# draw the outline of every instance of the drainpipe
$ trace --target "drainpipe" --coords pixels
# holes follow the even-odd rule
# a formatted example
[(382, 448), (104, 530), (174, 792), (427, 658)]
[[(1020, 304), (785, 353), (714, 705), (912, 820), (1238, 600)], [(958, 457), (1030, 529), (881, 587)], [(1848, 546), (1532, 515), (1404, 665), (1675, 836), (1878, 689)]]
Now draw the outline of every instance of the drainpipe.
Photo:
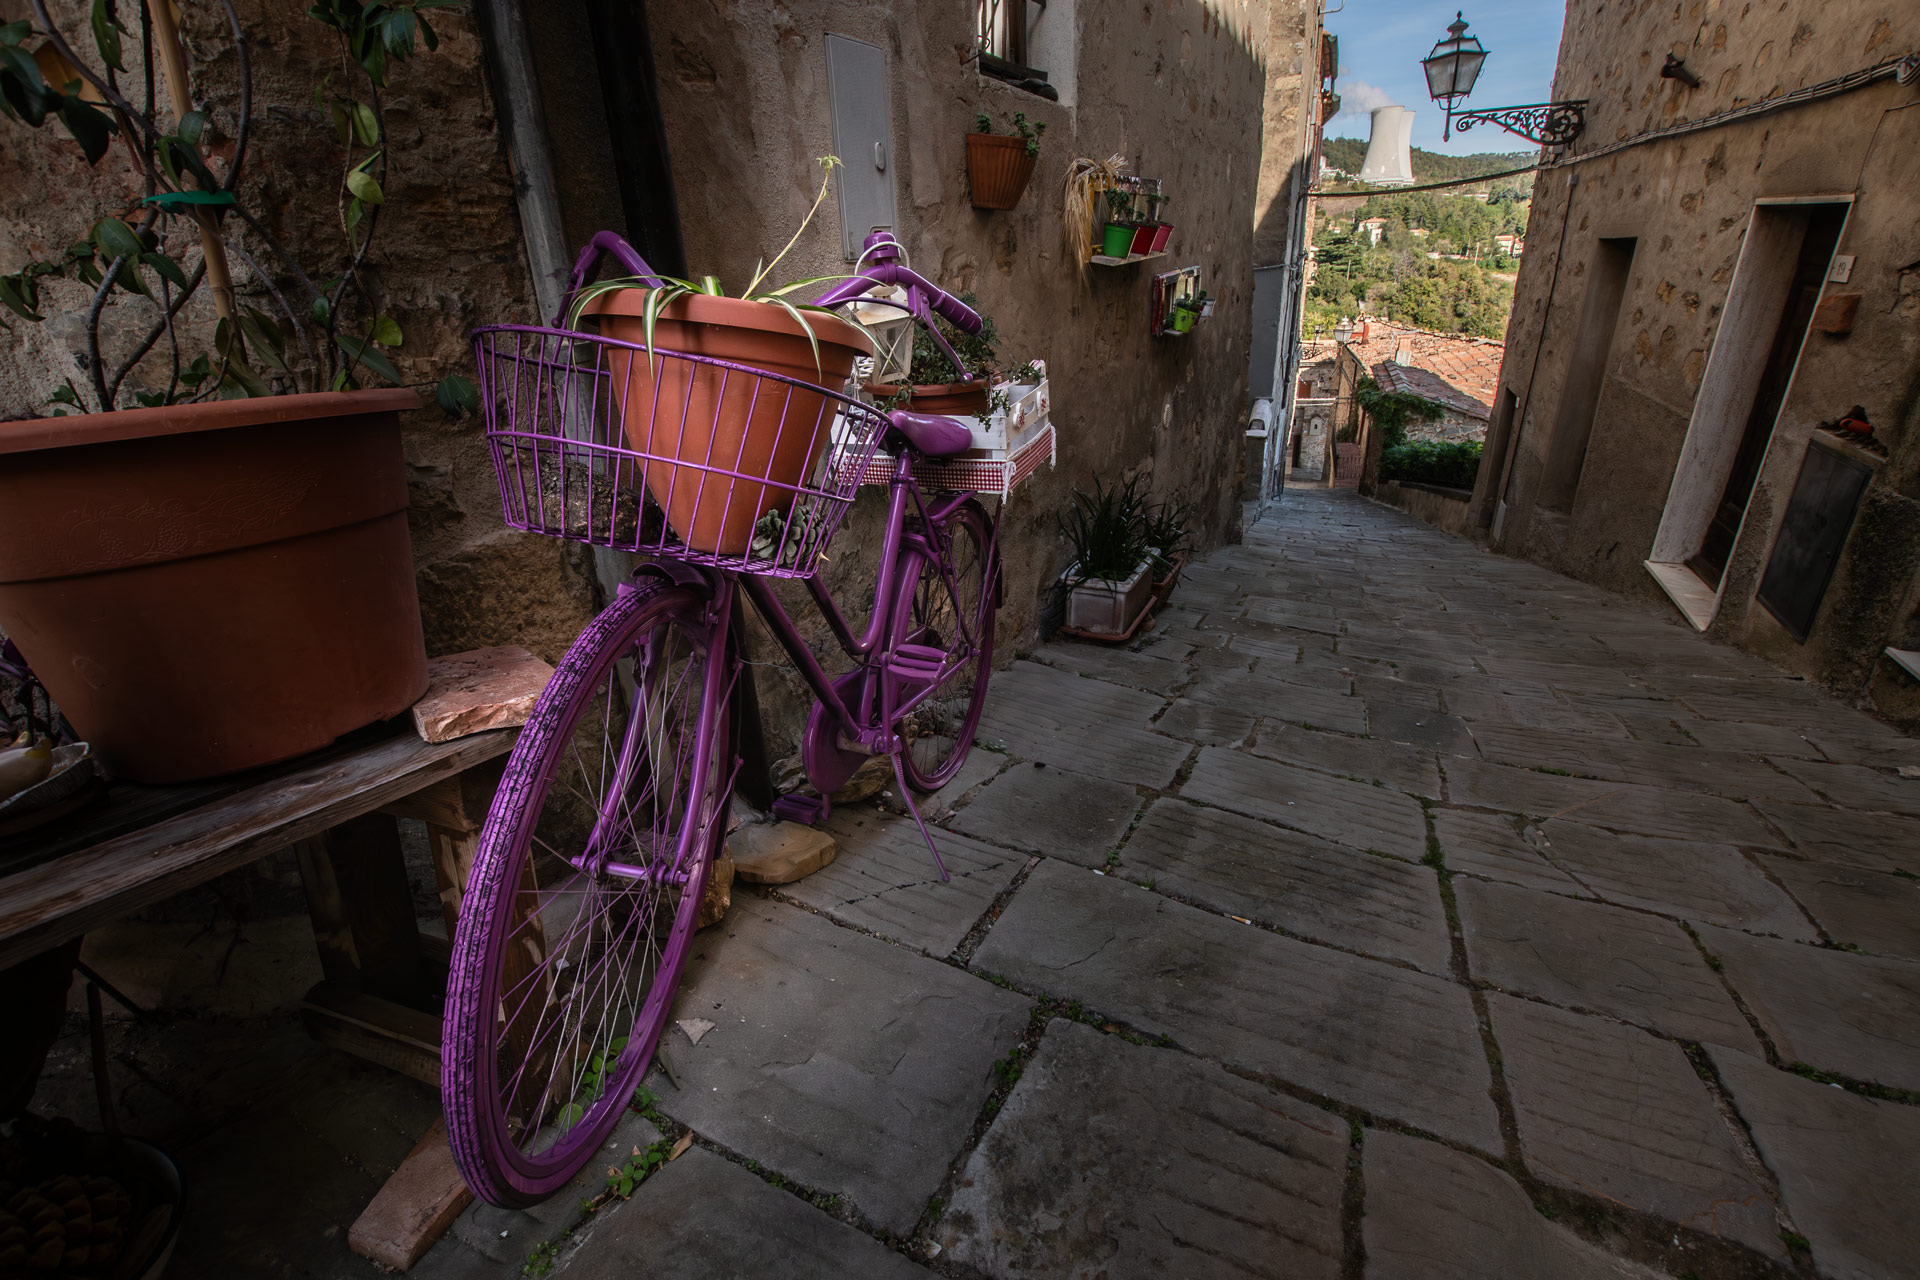
[[(547, 130), (525, 17), (519, 0), (476, 0), (474, 10), (481, 32), (494, 92), (494, 106), (506, 144), (540, 324), (558, 322), (571, 267)], [(631, 571), (631, 556), (607, 548), (593, 548), (594, 571), (603, 600), (610, 603)]]
[(494, 92), (494, 105), (506, 145), (541, 324), (550, 322), (558, 315), (570, 266), (546, 125), (524, 13), (518, 0), (475, 0), (474, 11), (480, 26)]

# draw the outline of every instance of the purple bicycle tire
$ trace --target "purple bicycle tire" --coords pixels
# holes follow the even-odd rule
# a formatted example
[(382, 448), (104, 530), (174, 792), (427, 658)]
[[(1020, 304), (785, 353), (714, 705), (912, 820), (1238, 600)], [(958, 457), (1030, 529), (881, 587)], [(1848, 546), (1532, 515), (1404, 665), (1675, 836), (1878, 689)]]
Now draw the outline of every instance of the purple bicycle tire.
[[(691, 939), (713, 852), (724, 835), (726, 793), (731, 774), (725, 700), (730, 657), (718, 652), (712, 627), (699, 621), (708, 597), (703, 590), (650, 584), (623, 595), (583, 630), (561, 661), (530, 717), (509, 759), (477, 848), (453, 944), (443, 1022), (442, 1093), (450, 1146), (466, 1184), (485, 1201), (513, 1209), (536, 1204), (564, 1186), (599, 1150), (643, 1079), (667, 1020)], [(567, 749), (595, 690), (642, 637), (672, 623), (700, 636), (705, 645), (696, 734), (704, 727), (710, 744), (703, 777), (697, 760), (675, 847), (693, 862), (645, 997), (619, 1055), (618, 1074), (599, 1080), (596, 1096), (543, 1161), (530, 1158), (517, 1147), (498, 1095), (499, 1033), (491, 1012), (499, 1007), (503, 954), (514, 927), (514, 898), (556, 770), (552, 752)]]
[[(985, 696), (991, 673), (997, 606), (995, 601), (998, 567), (991, 522), (977, 502), (969, 501), (946, 517), (947, 526), (962, 523), (970, 527), (982, 555), (981, 570), (980, 618), (976, 620), (978, 642), (972, 692), (966, 714), (956, 738), (957, 748), (933, 770), (922, 770), (909, 746), (901, 752), (901, 766), (908, 785), (925, 795), (939, 790), (959, 772), (972, 749), (973, 739), (984, 712)], [(911, 624), (908, 616), (921, 574), (902, 575), (895, 602), (895, 635), (903, 634), (903, 628)]]

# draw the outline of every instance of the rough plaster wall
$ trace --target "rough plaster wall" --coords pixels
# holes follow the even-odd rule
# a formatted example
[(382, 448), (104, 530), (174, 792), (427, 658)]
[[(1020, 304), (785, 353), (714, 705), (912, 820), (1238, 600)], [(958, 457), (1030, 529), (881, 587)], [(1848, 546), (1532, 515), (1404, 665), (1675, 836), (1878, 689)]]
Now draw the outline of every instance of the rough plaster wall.
[(1264, 143), (1255, 200), (1254, 263), (1265, 266), (1286, 261), (1291, 242), (1292, 207), (1301, 184), (1310, 181), (1304, 145), (1309, 122), (1319, 111), (1318, 84), (1319, 6), (1298, 0), (1273, 0), (1269, 9), (1266, 40), (1268, 75), (1263, 111)]
[[(394, 363), (431, 406), (406, 417), (405, 443), (412, 485), (411, 523), (428, 652), (437, 654), (497, 643), (521, 643), (555, 660), (590, 614), (589, 578), (578, 554), (549, 540), (505, 530), (478, 422), (449, 423), (431, 403), (431, 385), (448, 372), (473, 373), (466, 335), (474, 325), (526, 317), (531, 297), (509, 173), (496, 133), (479, 40), (467, 14), (439, 9), (432, 15), (442, 46), (393, 68), (386, 102), (391, 147), (387, 200), (370, 265), (386, 310), (398, 320), (408, 340)], [(312, 103), (313, 85), (328, 72), (347, 83), (334, 40), (298, 6), (267, 0), (238, 0), (253, 57), (254, 121), (243, 191), (247, 202), (318, 280), (336, 271), (343, 244), (333, 196), (341, 181), (330, 119)], [(91, 171), (64, 132), (6, 122), (0, 133), (0, 271), (80, 239), (103, 210), (121, 210), (139, 194), (138, 178), (117, 150)], [(37, 412), (62, 377), (84, 381), (72, 358), (84, 347), (80, 322), (90, 291), (56, 282), (45, 289), (50, 322), (42, 327), (16, 321), (0, 338), (0, 413)], [(231, 137), (238, 97), (235, 57), (215, 6), (188, 4), (183, 17), (196, 90), (224, 141)], [(204, 291), (186, 311), (189, 352), (209, 346), (213, 304)], [(153, 309), (138, 301), (121, 306), (105, 346), (145, 328)], [(91, 49), (81, 5), (54, 5), (56, 19), (78, 49)], [(198, 259), (197, 238), (176, 230), (168, 248), (190, 264)], [(236, 282), (247, 301), (273, 306), (237, 260)], [(260, 241), (228, 230), (263, 265), (270, 261)], [(149, 360), (147, 383), (164, 385), (165, 369)], [(25, 10), (24, 4), (6, 4), (0, 19)], [(129, 67), (139, 61), (136, 27)]]
[[(1641, 565), (1653, 542), (1755, 198), (1858, 193), (1837, 252), (1857, 256), (1852, 280), (1827, 291), (1863, 293), (1857, 326), (1849, 336), (1810, 335), (1732, 558), (1716, 633), (1849, 695), (1861, 692), (1908, 596), (1910, 520), (1891, 515), (1875, 525), (1890, 541), (1853, 538), (1807, 645), (1796, 644), (1752, 599), (1815, 423), (1861, 402), (1894, 453), (1872, 490), (1897, 506), (1920, 498), (1920, 435), (1907, 426), (1920, 359), (1920, 274), (1901, 269), (1920, 260), (1920, 231), (1912, 217), (1911, 193), (1920, 187), (1920, 111), (1913, 91), (1887, 81), (1849, 96), (1623, 151), (1580, 166), (1555, 297), (1546, 298), (1568, 201), (1565, 171), (1543, 175), (1530, 220), (1502, 383), (1526, 404), (1502, 549), (1645, 599), (1664, 599)], [(1920, 47), (1920, 9), (1883, 0), (1836, 4), (1588, 3), (1571, 6), (1563, 39), (1554, 96), (1590, 98), (1588, 145), (1718, 112)], [(1574, 508), (1565, 519), (1532, 507), (1598, 238), (1637, 236), (1636, 254)], [(1657, 75), (1667, 51), (1682, 56), (1705, 83), (1695, 91)], [(1856, 574), (1851, 557), (1866, 546), (1876, 565)]]
[[(973, 289), (1001, 331), (1003, 356), (1048, 361), (1060, 457), (1017, 493), (1004, 517), (1005, 605), (998, 622), (1001, 660), (1032, 640), (1053, 579), (1069, 557), (1054, 522), (1072, 487), (1133, 472), (1149, 475), (1155, 496), (1193, 502), (1200, 546), (1237, 538), (1251, 304), (1250, 242), (1265, 79), (1262, 0), (1164, 0), (1126, 7), (1080, 5), (1078, 106), (1071, 110), (979, 75), (965, 60), (971, 41), (972, 6), (873, 0), (814, 0), (771, 6), (727, 0), (662, 0), (649, 8), (690, 270), (716, 273), (737, 289), (761, 254), (776, 251), (799, 223), (818, 186), (817, 158), (832, 149), (822, 36), (831, 31), (878, 44), (887, 51), (900, 234), (917, 269), (953, 291)], [(1122, 153), (1174, 195), (1169, 216), (1178, 225), (1164, 269), (1195, 264), (1219, 305), (1189, 341), (1154, 340), (1146, 332), (1150, 267), (1091, 268), (1083, 284), (1061, 245), (1060, 181), (1070, 157)], [(1036, 174), (1017, 209), (979, 212), (968, 205), (963, 136), (981, 109), (1004, 125), (1015, 110), (1048, 124)], [(837, 542), (827, 581), (857, 610), (870, 588), (883, 504), (878, 490), (862, 499)], [(845, 270), (832, 196), (779, 274), (790, 279)], [(759, 682), (780, 754), (805, 700), (788, 676)]]

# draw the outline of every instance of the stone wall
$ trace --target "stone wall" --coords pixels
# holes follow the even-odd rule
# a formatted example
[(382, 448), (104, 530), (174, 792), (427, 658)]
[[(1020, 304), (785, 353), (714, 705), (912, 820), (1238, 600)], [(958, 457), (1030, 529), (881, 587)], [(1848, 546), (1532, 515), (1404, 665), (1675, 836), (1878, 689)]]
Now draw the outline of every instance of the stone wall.
[(1384, 505), (1396, 507), (1447, 533), (1464, 536), (1470, 533), (1470, 492), (1419, 484), (1405, 484), (1395, 481), (1382, 481), (1375, 484), (1369, 496)]
[[(1920, 555), (1920, 439), (1913, 388), (1920, 369), (1920, 234), (1911, 210), (1920, 170), (1920, 95), (1889, 77), (1846, 95), (1628, 148), (1582, 162), (1577, 153), (1729, 110), (1910, 52), (1920, 45), (1920, 9), (1892, 0), (1638, 7), (1578, 0), (1569, 7), (1555, 83), (1555, 98), (1589, 98), (1588, 122), (1573, 159), (1539, 175), (1501, 380), (1521, 406), (1498, 548), (1629, 594), (1664, 599), (1642, 565), (1653, 547), (1756, 200), (1813, 196), (1854, 199), (1837, 252), (1855, 257), (1851, 280), (1826, 291), (1863, 295), (1851, 334), (1810, 333), (1780, 414), (1727, 573), (1713, 632), (1848, 696), (1871, 694), (1881, 711), (1900, 717), (1920, 716), (1911, 688), (1886, 679), (1879, 648), (1906, 633), (1916, 605), (1914, 563)], [(1892, 451), (1871, 488), (1808, 642), (1798, 644), (1753, 598), (1815, 424), (1862, 403)], [(1570, 510), (1546, 510), (1540, 491), (1600, 238), (1633, 238), (1637, 244), (1597, 400), (1594, 425)], [(1501, 459), (1489, 460), (1476, 492), (1476, 510), (1491, 508), (1502, 476)], [(1704, 81), (1698, 90), (1658, 74), (1670, 52)]]
[[(428, 650), (431, 655), (512, 641), (556, 660), (592, 612), (590, 576), (578, 551), (501, 526), (497, 488), (477, 421), (451, 422), (432, 404), (431, 386), (449, 372), (473, 373), (466, 334), (475, 325), (527, 317), (531, 292), (508, 167), (498, 141), (481, 44), (468, 14), (436, 9), (440, 48), (393, 67), (385, 100), (389, 139), (387, 200), (368, 268), (385, 311), (399, 323), (407, 340), (393, 362), (431, 407), (406, 416), (405, 445), (412, 484), (411, 525)], [(305, 16), (304, 6), (236, 0), (252, 54), (254, 110), (242, 195), (317, 281), (339, 270), (345, 247), (335, 195), (341, 184), (341, 154), (328, 113), (313, 103), (314, 85), (327, 74), (342, 88), (351, 81), (332, 32)], [(142, 194), (137, 173), (117, 148), (91, 169), (65, 131), (5, 121), (0, 130), (0, 272), (85, 237), (97, 217), (130, 208)], [(0, 415), (37, 415), (63, 378), (84, 385), (82, 319), (92, 290), (74, 282), (53, 282), (42, 290), (49, 322), (34, 326), (8, 314), (12, 332), (0, 332)], [(216, 171), (231, 153), (239, 103), (236, 59), (217, 6), (187, 3), (182, 16), (196, 95), (211, 113)], [(150, 304), (136, 300), (115, 304), (107, 326), (105, 351), (125, 350), (156, 312)], [(189, 353), (210, 347), (213, 307), (204, 289), (182, 314), (181, 341)], [(52, 5), (57, 22), (77, 49), (92, 51), (85, 5)], [(234, 277), (244, 301), (273, 310), (271, 295), (236, 256)], [(228, 220), (226, 237), (265, 268), (273, 259), (262, 241)], [(197, 236), (176, 228), (165, 246), (189, 267), (199, 259)], [(133, 380), (149, 388), (164, 386), (167, 368), (151, 356)], [(137, 83), (140, 48), (136, 29), (126, 59)], [(123, 4), (124, 17), (133, 24), (137, 7)]]

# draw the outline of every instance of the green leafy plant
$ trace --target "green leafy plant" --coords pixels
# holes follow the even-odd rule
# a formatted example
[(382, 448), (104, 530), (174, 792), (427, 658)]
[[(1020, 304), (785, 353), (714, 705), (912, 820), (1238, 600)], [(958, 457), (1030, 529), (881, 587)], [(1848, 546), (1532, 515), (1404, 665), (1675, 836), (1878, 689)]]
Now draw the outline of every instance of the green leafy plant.
[[(844, 275), (829, 275), (794, 281), (776, 289), (761, 291), (761, 286), (798, 242), (828, 193), (832, 170), (842, 163), (837, 156), (819, 157), (823, 172), (820, 188), (802, 223), (771, 261), (761, 260), (739, 298), (774, 306), (787, 313), (808, 337), (817, 370), (820, 366), (819, 341), (801, 313), (806, 310), (833, 315), (830, 309), (788, 300), (787, 295), (806, 287), (849, 278)], [(644, 343), (651, 359), (655, 358), (654, 337), (659, 316), (677, 301), (690, 296), (729, 297), (717, 276), (705, 275), (696, 281), (660, 275), (661, 286), (654, 288), (638, 277), (611, 278), (590, 284), (577, 293), (568, 312), (568, 327), (577, 328), (587, 303), (607, 293), (630, 288), (646, 289), (647, 295), (642, 312)]]
[(950, 383), (961, 377), (971, 380), (983, 377), (997, 381), (999, 335), (991, 317), (981, 308), (976, 294), (970, 291), (959, 295), (959, 299), (981, 316), (982, 326), (979, 334), (968, 334), (939, 316), (934, 316), (934, 324), (966, 367), (958, 371), (924, 324), (916, 327), (912, 355), (906, 380), (911, 385), (938, 385)]
[(1191, 505), (1183, 502), (1168, 502), (1150, 506), (1142, 514), (1142, 536), (1152, 552), (1156, 573), (1161, 574), (1171, 570), (1178, 557), (1191, 549), (1189, 523), (1192, 512)]
[[(68, 382), (50, 398), (58, 410), (105, 410), (304, 390), (355, 388), (365, 375), (398, 385), (402, 380), (388, 353), (404, 345), (402, 329), (379, 305), (379, 292), (364, 270), (386, 194), (389, 159), (382, 95), (394, 65), (439, 42), (426, 13), (455, 6), (455, 0), (323, 0), (307, 9), (309, 17), (336, 32), (355, 87), (335, 90), (329, 77), (314, 88), (315, 107), (327, 110), (340, 154), (339, 215), (344, 243), (311, 271), (238, 196), (253, 134), (250, 48), (231, 0), (222, 0), (240, 87), (237, 109), (189, 107), (167, 128), (157, 105), (156, 69), (170, 50), (186, 57), (170, 14), (162, 24), (151, 7), (94, 0), (89, 24), (94, 57), (81, 54), (52, 19), (43, 0), (32, 0), (34, 18), (0, 24), (0, 115), (37, 129), (57, 119), (96, 169), (120, 146), (124, 190), (105, 202), (119, 212), (102, 216), (58, 255), (28, 262), (0, 278), (0, 305), (18, 319), (40, 323), (43, 282), (68, 279), (94, 291), (85, 313), (84, 391)], [(205, 286), (219, 314), (208, 352), (189, 354), (185, 349), (206, 336), (186, 332), (180, 309)], [(466, 378), (443, 378), (435, 397), (450, 414), (476, 410), (478, 394)], [(148, 357), (164, 339), (166, 378), (159, 389), (140, 386)], [(102, 350), (102, 330), (136, 334), (119, 352)], [(123, 80), (133, 50), (142, 50), (140, 90)], [(136, 326), (105, 323), (121, 306), (146, 315)], [(139, 9), (139, 31), (129, 32), (118, 15), (128, 7)], [(245, 279), (231, 279), (235, 259)]]
[(1068, 509), (1059, 518), (1060, 528), (1072, 547), (1076, 565), (1072, 584), (1095, 579), (1122, 581), (1130, 577), (1147, 557), (1148, 544), (1145, 534), (1146, 502), (1138, 476), (1116, 486), (1107, 486), (1095, 475), (1092, 494), (1077, 489), (1071, 494)]
[[(1024, 112), (1015, 112), (1011, 118), (1013, 133), (1023, 140), (1027, 156), (1038, 156), (1040, 148), (1040, 139), (1047, 129), (1046, 123), (1037, 121), (1030, 122)], [(994, 131), (992, 117), (983, 111), (976, 115), (974, 132), (991, 135)]]
[(1477, 441), (1440, 442), (1426, 441), (1410, 441), (1388, 447), (1382, 450), (1379, 477), (1384, 480), (1424, 483), (1453, 489), (1472, 489), (1476, 481), (1483, 445)]
[(645, 1149), (634, 1147), (629, 1158), (620, 1165), (608, 1168), (607, 1192), (623, 1200), (628, 1199), (643, 1182), (672, 1158), (673, 1141), (662, 1139), (651, 1144)]
[(1436, 401), (1413, 394), (1386, 390), (1371, 376), (1360, 380), (1356, 388), (1356, 401), (1367, 414), (1375, 427), (1380, 430), (1385, 447), (1390, 448), (1404, 443), (1406, 428), (1416, 421), (1435, 421), (1444, 415), (1445, 407)]

